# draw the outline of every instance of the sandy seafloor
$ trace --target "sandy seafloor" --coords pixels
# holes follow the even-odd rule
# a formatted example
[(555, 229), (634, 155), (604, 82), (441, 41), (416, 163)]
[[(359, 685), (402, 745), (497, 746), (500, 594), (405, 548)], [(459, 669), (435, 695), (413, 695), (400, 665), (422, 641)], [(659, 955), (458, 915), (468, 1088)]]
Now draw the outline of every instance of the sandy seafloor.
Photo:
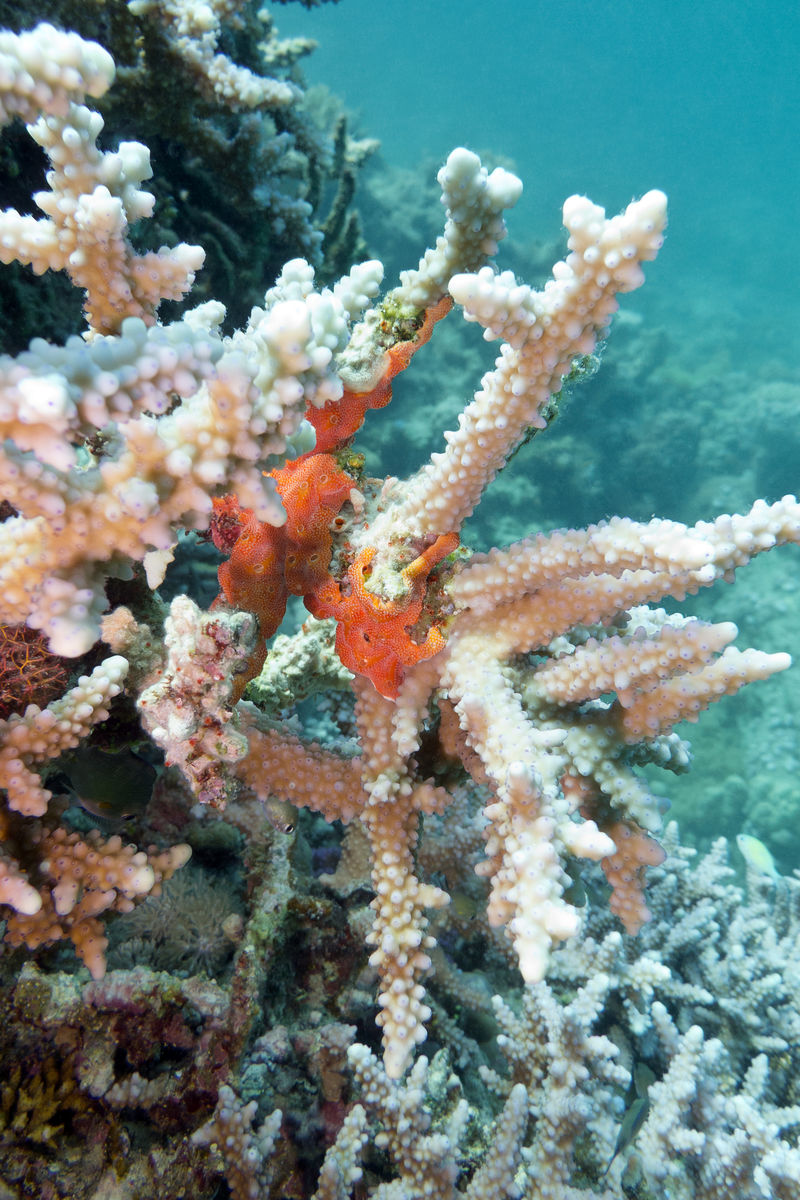
[[(623, 300), (623, 314), (609, 341), (600, 374), (576, 393), (556, 429), (523, 450), (487, 499), (473, 528), (473, 544), (504, 543), (533, 529), (583, 524), (617, 512), (645, 519), (656, 513), (690, 522), (746, 507), (756, 495), (771, 499), (800, 487), (800, 318), (797, 137), (800, 114), (800, 21), (795, 4), (736, 0), (588, 3), (583, 0), (406, 1), (398, 4), (345, 0), (307, 11), (297, 6), (272, 5), (280, 34), (313, 35), (320, 45), (304, 66), (310, 84), (325, 84), (345, 99), (358, 132), (381, 139), (381, 150), (361, 200), (370, 250), (394, 270), (412, 264), (437, 229), (435, 167), (460, 143), (517, 172), (525, 182), (523, 198), (511, 215), (501, 266), (551, 263), (564, 246), (559, 211), (565, 197), (577, 190), (614, 212), (652, 186), (664, 189), (671, 200), (668, 239), (642, 290)], [(719, 834), (756, 833), (768, 843), (784, 872), (800, 867), (800, 665), (725, 702), (684, 731), (696, 750), (692, 775), (657, 783), (671, 799), (684, 836), (704, 844)], [(405, 474), (426, 457), (479, 378), (480, 333), (474, 327), (447, 331), (399, 385), (391, 408), (373, 420), (364, 441), (383, 468)], [(738, 622), (741, 644), (800, 653), (797, 549), (786, 548), (740, 572), (734, 590), (721, 585), (689, 603), (699, 615)]]

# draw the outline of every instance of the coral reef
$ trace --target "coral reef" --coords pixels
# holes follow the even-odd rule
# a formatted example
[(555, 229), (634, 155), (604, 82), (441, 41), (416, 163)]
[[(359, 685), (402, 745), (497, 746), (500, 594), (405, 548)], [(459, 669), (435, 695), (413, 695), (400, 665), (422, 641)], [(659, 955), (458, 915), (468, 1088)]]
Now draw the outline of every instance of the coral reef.
[[(84, 295), (83, 335), (0, 358), (0, 492), (0, 621), (29, 629), (78, 676), (59, 699), (30, 703), (27, 681), (1, 727), (0, 901), (5, 917), (2, 1054), (26, 1063), (2, 1093), (0, 1135), (11, 1187), (43, 1186), (43, 1152), (63, 1125), (70, 1150), (88, 1136), (93, 1153), (80, 1182), (67, 1153), (51, 1194), (79, 1199), (210, 1196), (223, 1172), (232, 1197), (513, 1198), (639, 1195), (789, 1197), (798, 1173), (796, 1084), (798, 889), (795, 879), (750, 877), (748, 900), (727, 881), (723, 842), (691, 873), (642, 767), (685, 771), (690, 749), (675, 728), (723, 696), (789, 667), (789, 655), (733, 647), (738, 629), (655, 607), (727, 579), (762, 551), (800, 540), (800, 504), (791, 496), (706, 522), (615, 518), (581, 529), (557, 529), (479, 554), (460, 544), (465, 523), (512, 454), (555, 421), (565, 391), (592, 371), (621, 294), (638, 288), (663, 242), (667, 199), (653, 190), (612, 219), (584, 196), (565, 201), (568, 252), (539, 292), (491, 265), (521, 181), (459, 148), (438, 172), (446, 218), (443, 235), (379, 302), (382, 264), (368, 260), (322, 289), (309, 262), (291, 259), (241, 329), (223, 336), (224, 306), (212, 299), (165, 323), (158, 306), (189, 291), (204, 251), (187, 244), (139, 252), (128, 227), (153, 211), (147, 149), (134, 141), (99, 149), (100, 117), (84, 103), (109, 89), (115, 65), (103, 47), (45, 24), (23, 34), (0, 33), (0, 116), (23, 121), (52, 164), (34, 216), (10, 207), (0, 214), (0, 259), (67, 273)], [(351, 440), (454, 306), (502, 347), (444, 447), (409, 480), (371, 478)], [(162, 774), (137, 832), (155, 840), (146, 852), (103, 830), (80, 831), (50, 786), (63, 755), (102, 728), (122, 743), (146, 743)], [(215, 831), (236, 859), (244, 904), (207, 899), (207, 925), (189, 914), (197, 899), (188, 883), (173, 893), (185, 913), (174, 974), (138, 967), (108, 971), (100, 914), (129, 913), (142, 939), (165, 921), (151, 896)], [(242, 87), (259, 102), (292, 103), (217, 53), (222, 3), (186, 24), (186, 4), (135, 2), (134, 12), (156, 9), (210, 96)], [(207, 613), (183, 594), (166, 609), (156, 596), (181, 533), (208, 536), (222, 554), (219, 596)], [(292, 597), (313, 618), (270, 647)], [(508, 995), (495, 998), (473, 965), (484, 954)], [(93, 978), (62, 970), (69, 940)], [(493, 1046), (468, 1027), (464, 1010), (487, 1022)], [(348, 825), (339, 860), (327, 824)], [(136, 1121), (147, 1122), (150, 1148), (135, 1138)], [(20, 960), (49, 944), (41, 967)], [(330, 692), (314, 718), (302, 704)], [(433, 1058), (414, 1055), (430, 1032)]]

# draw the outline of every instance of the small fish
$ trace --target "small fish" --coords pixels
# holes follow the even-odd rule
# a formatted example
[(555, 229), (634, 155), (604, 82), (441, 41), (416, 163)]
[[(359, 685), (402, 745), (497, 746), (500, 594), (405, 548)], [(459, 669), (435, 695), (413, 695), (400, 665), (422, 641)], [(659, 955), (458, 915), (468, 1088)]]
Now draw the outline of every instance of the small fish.
[(577, 863), (569, 863), (566, 868), (566, 873), (569, 879), (563, 894), (565, 901), (577, 908), (581, 908), (589, 904), (594, 907), (601, 908), (606, 906), (611, 889), (607, 888), (604, 880), (600, 883), (586, 874), (582, 875), (581, 870)]
[(623, 1117), (614, 1150), (602, 1178), (605, 1179), (616, 1157), (633, 1143), (649, 1114), (650, 1108), (648, 1089), (655, 1077), (651, 1069), (645, 1064), (640, 1062), (635, 1065), (627, 1097), (629, 1102)]
[(587, 902), (587, 891), (584, 883), (581, 879), (577, 869), (569, 865), (566, 872), (570, 880), (563, 892), (563, 899), (569, 904), (577, 908), (581, 908), (585, 906)]
[(761, 840), (754, 836), (740, 833), (736, 838), (737, 846), (748, 867), (763, 875), (768, 876), (776, 881), (780, 880), (781, 876), (777, 869), (771, 852)]
[(634, 1068), (633, 1075), (633, 1084), (637, 1098), (648, 1099), (649, 1086), (655, 1081), (655, 1073), (643, 1062), (637, 1062)]
[(286, 834), (292, 833), (296, 825), (297, 819), (297, 810), (288, 802), (270, 795), (263, 803), (266, 816), (274, 828), (280, 832)]
[(451, 895), (451, 899), (449, 910), (456, 920), (465, 923), (470, 922), (474, 920), (479, 910), (479, 906), (476, 900), (466, 893), (460, 890), (455, 890)]
[(93, 816), (112, 821), (119, 821), (140, 814), (149, 802), (157, 773), (152, 765), (131, 750), (107, 751), (87, 746), (63, 758), (59, 766), (69, 780), (74, 801)]

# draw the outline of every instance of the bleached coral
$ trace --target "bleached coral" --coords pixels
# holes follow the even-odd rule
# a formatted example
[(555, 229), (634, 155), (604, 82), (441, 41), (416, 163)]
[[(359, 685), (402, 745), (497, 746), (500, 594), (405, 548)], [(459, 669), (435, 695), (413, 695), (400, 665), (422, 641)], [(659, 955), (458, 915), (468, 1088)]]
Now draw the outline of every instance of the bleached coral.
[(5, 789), (7, 808), (0, 809), (0, 902), (12, 910), (6, 919), (5, 940), (12, 946), (26, 945), (31, 950), (68, 937), (95, 978), (104, 975), (106, 942), (98, 916), (105, 911), (129, 911), (133, 904), (153, 892), (190, 858), (190, 847), (181, 844), (160, 852), (151, 846), (147, 854), (117, 837), (105, 838), (95, 829), (84, 838), (59, 826), (47, 809), (52, 794), (36, 770), (83, 742), (94, 726), (108, 718), (112, 700), (121, 693), (129, 664), (119, 655), (106, 659), (88, 676), (84, 676), (62, 697), (41, 710), (36, 704), (0, 723), (0, 786)]
[(649, 1183), (655, 1188), (665, 1188), (679, 1200), (689, 1200), (699, 1194), (708, 1200), (724, 1200), (732, 1194), (791, 1200), (800, 1171), (800, 1150), (779, 1136), (800, 1126), (800, 1104), (782, 1108), (769, 1101), (767, 1056), (755, 1057), (741, 1082), (730, 1084), (730, 1057), (721, 1041), (706, 1038), (701, 1027), (693, 1025), (681, 1035), (663, 1005), (653, 1004), (653, 1019), (672, 1061), (662, 1080), (651, 1085), (649, 1095), (653, 1113), (639, 1134), (638, 1145)]
[(750, 879), (747, 895), (732, 883), (726, 844), (722, 839), (694, 867), (689, 863), (695, 852), (680, 847), (674, 824), (666, 830), (667, 862), (653, 872), (651, 899), (654, 915), (638, 943), (611, 930), (604, 909), (591, 902), (582, 934), (553, 953), (549, 980), (526, 988), (521, 996), (494, 999), (506, 1069), (484, 1066), (480, 1074), (493, 1090), (506, 1096), (513, 1084), (527, 1088), (530, 1120), (525, 1142), (525, 1195), (533, 1200), (577, 1200), (582, 1196), (659, 1195), (717, 1200), (734, 1192), (747, 1200), (791, 1197), (796, 1189), (800, 1111), (796, 1101), (796, 966), (798, 880), (783, 879), (778, 893), (764, 880)]
[[(453, 606), (444, 649), (429, 662), (407, 669), (394, 704), (384, 707), (358, 687), (365, 788), (378, 804), (402, 804), (410, 845), (415, 843), (417, 815), (429, 801), (415, 805), (413, 756), (435, 696), (442, 694), (457, 713), (467, 753), (476, 755), (495, 797), (488, 806), (487, 861), (479, 869), (491, 878), (490, 920), (508, 926), (526, 980), (543, 978), (551, 945), (577, 932), (578, 914), (564, 898), (566, 854), (606, 860), (615, 889), (615, 907), (633, 931), (647, 915), (641, 896), (641, 868), (661, 856), (641, 830), (658, 830), (661, 806), (631, 768), (646, 758), (680, 769), (687, 757), (671, 727), (723, 693), (788, 667), (789, 657), (720, 649), (735, 633), (729, 624), (716, 629), (660, 619), (644, 605), (668, 595), (680, 598), (729, 574), (764, 548), (800, 539), (800, 507), (792, 496), (770, 506), (757, 501), (750, 513), (699, 523), (691, 529), (672, 521), (632, 522), (621, 517), (584, 531), (555, 531), (459, 564), (442, 590)], [(389, 486), (351, 538), (376, 549), (367, 586), (378, 603), (401, 602), (403, 565), (418, 542), (458, 529), (527, 430), (544, 428), (555, 410), (555, 398), (575, 357), (592, 351), (617, 306), (615, 296), (642, 283), (641, 262), (656, 257), (665, 224), (665, 197), (654, 191), (612, 220), (583, 198), (565, 204), (570, 253), (541, 293), (485, 268), (450, 280), (449, 291), (493, 338), (507, 338), (496, 363), (440, 453), (403, 487)], [(395, 1073), (409, 1055), (424, 1008), (415, 977), (428, 958), (394, 946), (381, 967), (390, 983), (381, 993), (388, 1059)], [(409, 941), (409, 919), (425, 947), (425, 921), (413, 901), (398, 888), (395, 918)], [(364, 817), (374, 839), (375, 885), (380, 895), (387, 823)], [(573, 692), (558, 692), (567, 670), (586, 672), (586, 681)], [(380, 947), (389, 914), (377, 917), (373, 940)], [(414, 871), (401, 865), (396, 871), (409, 885)], [(597, 627), (593, 645), (580, 632)], [(608, 691), (618, 692), (613, 705), (600, 698)], [(625, 748), (642, 742), (635, 759)], [(638, 621), (651, 632), (643, 642)]]
[(22, 214), (10, 207), (0, 214), (0, 261), (29, 263), (38, 275), (49, 269), (67, 271), (75, 285), (86, 290), (86, 316), (94, 332), (117, 332), (125, 316), (137, 316), (151, 324), (157, 304), (166, 297), (180, 299), (189, 288), (205, 257), (201, 247), (184, 245), (138, 256), (128, 242), (128, 225), (152, 213), (155, 197), (137, 186), (151, 174), (148, 148), (136, 142), (122, 143), (116, 152), (100, 152), (95, 143), (103, 125), (102, 117), (79, 102), (87, 96), (100, 97), (114, 79), (114, 62), (102, 47), (44, 24), (18, 36), (4, 31), (0, 48), (5, 69), (4, 103), (0, 113), (6, 122), (13, 115), (22, 116), (34, 141), (44, 149), (52, 166), (47, 175), (48, 189), (36, 193), (36, 204), (46, 214), (42, 219)]
[[(258, 73), (237, 64), (217, 49), (224, 17), (230, 22), (244, 6), (243, 0), (128, 0), (128, 8), (136, 16), (151, 15), (163, 24), (174, 51), (196, 76), (202, 88), (230, 108), (277, 108), (294, 104), (300, 95), (300, 89), (293, 84)], [(308, 51), (309, 44), (298, 39), (296, 45), (287, 42), (278, 43), (273, 39), (263, 47), (270, 59), (290, 59)]]
[[(445, 904), (444, 893), (420, 879), (413, 859), (421, 816), (441, 811), (449, 800), (421, 778), (416, 763), (424, 731), (435, 723), (438, 704), (458, 719), (459, 735), (449, 739), (469, 772), (489, 787), (486, 859), (477, 869), (490, 879), (490, 922), (507, 927), (526, 981), (542, 980), (552, 946), (576, 933), (580, 914), (566, 897), (568, 856), (600, 860), (613, 889), (612, 908), (632, 933), (649, 917), (643, 894), (644, 869), (662, 860), (656, 841), (663, 805), (634, 769), (645, 762), (685, 770), (689, 752), (672, 728), (721, 695), (788, 667), (789, 656), (730, 648), (736, 628), (671, 617), (649, 605), (665, 596), (682, 597), (725, 577), (763, 550), (800, 539), (800, 507), (792, 496), (771, 505), (758, 500), (750, 512), (688, 527), (672, 521), (635, 522), (619, 517), (585, 530), (556, 531), (442, 567), (428, 598), (427, 626), (444, 613), (445, 645), (436, 655), (405, 669), (396, 696), (355, 678), (356, 720), (361, 747), (361, 819), (372, 845), (375, 898), (371, 964), (378, 969), (387, 1070), (399, 1076), (424, 1035), (429, 1013), (420, 980), (429, 967), (432, 942), (424, 909)], [(664, 197), (653, 192), (615, 219), (581, 199), (566, 204), (571, 253), (541, 294), (481, 270), (451, 282), (450, 291), (496, 335), (509, 339), (446, 447), (405, 486), (389, 481), (345, 526), (344, 560), (359, 546), (371, 569), (363, 594), (387, 619), (406, 603), (408, 566), (423, 547), (458, 528), (528, 429), (543, 429), (557, 408), (556, 394), (576, 357), (592, 350), (616, 307), (615, 295), (642, 283), (641, 262), (653, 258), (663, 238)], [(311, 782), (296, 789), (295, 800), (334, 818), (346, 812), (324, 781), (342, 770), (330, 753), (297, 749), (298, 777)], [(353, 342), (386, 369), (385, 329), (392, 312), (381, 306), (358, 327)], [(283, 768), (267, 785), (285, 800), (292, 796)], [(486, 198), (489, 180), (475, 159), (475, 195)], [(496, 214), (490, 202), (480, 212), (497, 239)], [(453, 196), (445, 190), (451, 234), (457, 240)], [(460, 168), (470, 158), (457, 151)]]
[[(55, 651), (72, 657), (86, 651), (98, 635), (105, 577), (126, 573), (128, 562), (173, 548), (179, 528), (205, 528), (215, 492), (230, 486), (262, 519), (278, 524), (285, 518), (261, 473), (273, 454), (285, 453), (299, 428), (307, 398), (319, 403), (342, 388), (331, 371), (332, 353), (344, 343), (354, 290), (343, 285), (337, 294), (309, 293), (304, 300), (277, 300), (269, 311), (255, 310), (247, 330), (223, 347), (212, 333), (186, 319), (170, 329), (171, 341), (185, 347), (176, 353), (159, 327), (148, 333), (136, 319), (105, 346), (88, 347), (74, 338), (60, 354), (36, 347), (18, 361), (0, 363), (0, 430), (10, 441), (0, 461), (0, 487), (21, 514), (3, 523), (0, 533), (3, 591), (0, 618), (9, 623), (24, 621), (44, 631)], [(84, 434), (89, 418), (104, 430), (109, 417), (116, 417), (97, 456), (86, 460), (70, 444)], [(134, 412), (110, 413), (102, 398), (104, 392), (124, 404), (119, 375), (132, 387), (136, 398)], [(359, 297), (377, 287), (376, 273), (357, 271)], [(62, 426), (63, 438), (57, 444), (52, 431)], [(197, 387), (205, 376), (211, 376), (207, 387)], [(175, 393), (186, 401), (173, 407)]]
[(29, 705), (23, 714), (14, 714), (6, 721), (0, 722), (0, 784), (6, 791), (8, 808), (27, 816), (41, 816), (46, 812), (51, 793), (45, 788), (34, 768), (79, 745), (87, 736), (94, 724), (108, 718), (110, 701), (121, 692), (128, 667), (127, 661), (119, 655), (108, 658), (88, 676), (83, 676), (65, 695), (41, 710), (35, 705)]
[[(456, 1079), (449, 1079), (449, 1111), (436, 1129), (432, 1129), (431, 1116), (424, 1103), (431, 1072), (427, 1058), (419, 1057), (404, 1084), (400, 1085), (387, 1076), (382, 1066), (364, 1045), (356, 1044), (349, 1051), (349, 1062), (358, 1082), (364, 1109), (380, 1125), (375, 1144), (387, 1151), (397, 1172), (397, 1178), (370, 1191), (371, 1200), (400, 1200), (404, 1197), (426, 1196), (436, 1200), (479, 1200), (490, 1193), (500, 1200), (517, 1200), (521, 1194), (515, 1177), (521, 1164), (521, 1145), (527, 1125), (528, 1097), (524, 1085), (513, 1086), (494, 1127), (491, 1147), (482, 1165), (464, 1189), (455, 1187), (459, 1173), (458, 1154), (469, 1116), (469, 1107), (465, 1099), (459, 1098)], [(444, 1064), (440, 1063), (435, 1074), (440, 1074)]]
[(229, 1085), (223, 1085), (219, 1091), (218, 1103), (211, 1119), (193, 1133), (192, 1144), (213, 1146), (224, 1160), (232, 1200), (259, 1200), (269, 1183), (269, 1160), (280, 1130), (281, 1114), (279, 1110), (274, 1111), (257, 1127), (252, 1126), (258, 1105), (253, 1101), (244, 1105)]
[[(128, 573), (130, 560), (146, 561), (158, 583), (180, 530), (207, 526), (212, 494), (229, 487), (264, 520), (280, 523), (284, 516), (262, 474), (274, 456), (304, 449), (302, 438), (295, 444), (307, 402), (319, 405), (342, 394), (332, 357), (347, 344), (349, 322), (378, 290), (380, 263), (361, 264), (332, 291), (316, 292), (308, 266), (290, 263), (267, 296), (265, 309), (254, 309), (246, 330), (223, 342), (215, 330), (225, 312), (220, 304), (207, 304), (169, 327), (152, 326), (154, 309), (164, 296), (184, 293), (203, 257), (200, 249), (183, 247), (139, 259), (126, 241), (127, 221), (150, 214), (154, 197), (136, 187), (149, 173), (148, 151), (137, 143), (125, 143), (116, 154), (99, 152), (93, 144), (101, 125), (99, 116), (67, 99), (64, 77), (73, 93), (108, 86), (114, 67), (101, 48), (43, 26), (25, 35), (2, 35), (16, 110), (29, 118), (30, 133), (43, 138), (54, 166), (48, 177), (51, 190), (36, 195), (48, 216), (39, 220), (8, 210), (0, 217), (2, 261), (33, 262), (35, 270), (65, 269), (86, 292), (92, 341), (72, 337), (62, 349), (37, 340), (18, 359), (0, 359), (0, 433), (6, 441), (0, 460), (0, 489), (18, 513), (0, 528), (1, 621), (43, 629), (53, 650), (69, 657), (84, 653), (98, 637), (105, 578)], [(183, 269), (190, 249), (192, 270)]]
[(97, 97), (103, 94), (114, 78), (114, 64), (110, 55), (96, 43), (86, 41), (74, 33), (59, 31), (48, 24), (18, 36), (6, 31), (0, 32), (0, 61), (3, 73), (3, 87), (0, 102), (0, 118), (4, 123), (16, 116), (29, 123), (35, 120), (42, 111), (66, 114), (71, 103), (87, 95)]
[(617, 308), (615, 294), (633, 290), (645, 281), (640, 263), (654, 259), (662, 243), (666, 217), (666, 196), (652, 191), (614, 218), (606, 219), (604, 210), (580, 197), (573, 197), (564, 204), (564, 222), (570, 234), (568, 258), (554, 267), (553, 278), (540, 293), (518, 283), (510, 271), (498, 275), (488, 265), (475, 273), (453, 273), (446, 286), (467, 319), (483, 323), (488, 338), (505, 340), (494, 370), (483, 377), (481, 388), (461, 416), (458, 430), (448, 434), (446, 450), (431, 457), (430, 463), (409, 482), (401, 502), (394, 504), (377, 528), (378, 539), (402, 528), (420, 535), (459, 529), (477, 504), (486, 486), (503, 466), (527, 430), (545, 427), (547, 407), (577, 356), (591, 353)]

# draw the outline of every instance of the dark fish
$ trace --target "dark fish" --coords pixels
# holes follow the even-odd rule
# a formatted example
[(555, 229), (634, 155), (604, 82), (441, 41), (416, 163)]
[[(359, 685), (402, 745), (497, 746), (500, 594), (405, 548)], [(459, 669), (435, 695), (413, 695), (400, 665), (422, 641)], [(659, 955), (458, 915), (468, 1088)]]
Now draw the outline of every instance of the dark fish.
[(582, 874), (579, 865), (575, 862), (570, 862), (565, 869), (570, 881), (566, 886), (563, 894), (566, 901), (575, 907), (579, 908), (583, 907), (588, 903), (595, 907), (605, 907), (610, 889), (605, 895), (602, 887), (592, 878)]
[(631, 1145), (648, 1117), (650, 1108), (648, 1089), (656, 1077), (647, 1065), (640, 1062), (635, 1065), (627, 1097), (629, 1102), (623, 1117), (615, 1147), (601, 1179), (605, 1179), (616, 1157)]
[(85, 746), (61, 760), (60, 767), (69, 780), (75, 803), (94, 816), (108, 820), (120, 820), (140, 814), (149, 802), (157, 773), (152, 765), (131, 750), (107, 751)]

